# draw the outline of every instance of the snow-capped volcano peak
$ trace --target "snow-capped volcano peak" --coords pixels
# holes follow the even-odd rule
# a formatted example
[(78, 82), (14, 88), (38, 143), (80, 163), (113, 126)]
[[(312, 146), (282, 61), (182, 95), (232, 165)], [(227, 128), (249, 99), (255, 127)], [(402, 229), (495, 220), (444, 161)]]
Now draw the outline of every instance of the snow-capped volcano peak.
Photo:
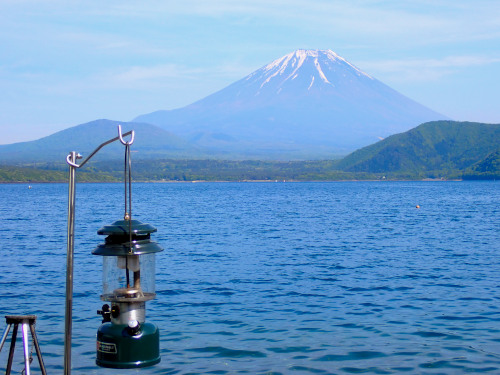
[(273, 89), (280, 93), (288, 81), (301, 81), (304, 87), (307, 87), (309, 91), (316, 86), (324, 84), (334, 87), (342, 85), (342, 81), (351, 80), (355, 77), (361, 77), (372, 80), (370, 76), (359, 69), (331, 50), (311, 50), (299, 49), (280, 58), (273, 61), (245, 78), (247, 81), (255, 83), (259, 82), (259, 86), (257, 94), (260, 94), (260, 90), (268, 86), (266, 89)]
[(441, 115), (407, 98), (359, 69), (331, 50), (314, 50), (300, 49), (277, 59), (230, 85), (186, 107), (170, 111), (159, 111), (139, 117), (134, 121), (157, 124), (174, 133), (194, 140), (199, 145), (212, 148), (218, 145), (226, 150), (240, 155), (243, 149), (254, 151), (272, 149), (271, 153), (282, 151), (288, 155), (321, 154), (322, 150), (352, 150), (369, 144), (396, 133), (401, 133), (423, 122), (446, 118)]

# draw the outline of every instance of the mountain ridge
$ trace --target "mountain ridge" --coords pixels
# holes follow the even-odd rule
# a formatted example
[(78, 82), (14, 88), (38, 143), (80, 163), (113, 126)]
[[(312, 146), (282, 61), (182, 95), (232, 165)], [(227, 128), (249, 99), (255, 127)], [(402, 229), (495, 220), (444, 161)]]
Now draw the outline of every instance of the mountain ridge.
[[(133, 127), (144, 136), (136, 141), (138, 156), (145, 158), (212, 158), (236, 160), (254, 159), (267, 160), (305, 160), (336, 159), (358, 148), (372, 144), (382, 138), (406, 131), (422, 123), (425, 118), (444, 117), (407, 98), (361, 70), (331, 50), (297, 50), (271, 62), (223, 89), (182, 108), (168, 111), (159, 111), (139, 116), (132, 123), (122, 122), (125, 131)], [(44, 157), (53, 160), (63, 157), (73, 148), (82, 153), (89, 152), (97, 145), (108, 139), (116, 136), (117, 121), (101, 119), (78, 125), (35, 141), (0, 146), (0, 158), (4, 163)], [(116, 146), (111, 145), (100, 153), (107, 157)]]
[[(500, 124), (445, 121), (438, 121), (423, 124), (404, 133), (397, 134), (354, 152), (341, 160), (267, 161), (261, 160), (225, 160), (210, 158), (188, 158), (178, 159), (148, 155), (143, 143), (144, 135), (141, 130), (149, 130), (133, 123), (137, 138), (133, 145), (134, 181), (181, 181), (204, 180), (210, 181), (279, 180), (313, 181), (399, 179), (500, 179)], [(65, 144), (55, 161), (43, 159), (45, 152), (36, 159), (28, 159), (28, 162), (6, 165), (0, 151), (0, 182), (39, 181), (64, 181), (63, 170), (68, 170), (65, 161), (70, 146)], [(93, 161), (88, 173), (81, 176), (86, 181), (120, 181), (123, 176), (123, 147), (118, 142), (104, 148)], [(108, 121), (84, 124), (79, 130), (94, 126), (107, 125), (110, 138), (116, 136), (116, 122)], [(95, 138), (95, 144), (83, 148), (81, 143), (75, 150), (82, 153), (84, 157), (100, 143)]]
[[(176, 155), (188, 155), (199, 151), (187, 142), (173, 134), (152, 124), (133, 122), (123, 122), (104, 119), (100, 119), (71, 127), (34, 141), (22, 142), (6, 145), (0, 145), (0, 162), (4, 164), (9, 162), (13, 163), (24, 162), (28, 160), (35, 162), (39, 160), (44, 161), (59, 161), (64, 160), (70, 151), (77, 151), (85, 157), (102, 143), (117, 136), (117, 125), (121, 124), (123, 133), (133, 129), (137, 132), (134, 144), (134, 151), (138, 152), (141, 157), (149, 158), (154, 157), (164, 157)], [(99, 151), (98, 158), (116, 157), (116, 153), (120, 150), (119, 145), (113, 143)]]

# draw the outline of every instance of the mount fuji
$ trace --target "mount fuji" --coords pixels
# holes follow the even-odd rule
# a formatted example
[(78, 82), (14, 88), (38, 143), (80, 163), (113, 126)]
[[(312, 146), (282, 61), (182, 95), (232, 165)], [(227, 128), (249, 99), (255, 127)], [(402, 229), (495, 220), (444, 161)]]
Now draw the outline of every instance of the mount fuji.
[(266, 65), (240, 80), (213, 94), (185, 107), (172, 110), (162, 110), (136, 117), (133, 121), (157, 125), (219, 155), (224, 153), (242, 157), (317, 158), (337, 156), (374, 143), (388, 136), (406, 131), (426, 121), (447, 119), (448, 118), (408, 98), (367, 74), (331, 50), (297, 50)]

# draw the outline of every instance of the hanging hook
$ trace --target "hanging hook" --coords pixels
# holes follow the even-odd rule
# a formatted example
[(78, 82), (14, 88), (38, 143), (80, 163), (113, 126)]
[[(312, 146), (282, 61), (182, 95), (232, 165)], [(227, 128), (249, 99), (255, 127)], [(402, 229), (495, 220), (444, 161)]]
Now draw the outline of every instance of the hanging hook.
[[(77, 159), (81, 159), (82, 157), (82, 155), (81, 154), (72, 152), (67, 156), (66, 160), (69, 165), (75, 168), (80, 168), (81, 165), (79, 165), (75, 163)], [(72, 161), (74, 160), (75, 162)]]
[(132, 129), (131, 134), (131, 139), (127, 142), (124, 141), (122, 134), (121, 125), (118, 125), (118, 130), (120, 142), (124, 145), (131, 145), (134, 141), (135, 132)]

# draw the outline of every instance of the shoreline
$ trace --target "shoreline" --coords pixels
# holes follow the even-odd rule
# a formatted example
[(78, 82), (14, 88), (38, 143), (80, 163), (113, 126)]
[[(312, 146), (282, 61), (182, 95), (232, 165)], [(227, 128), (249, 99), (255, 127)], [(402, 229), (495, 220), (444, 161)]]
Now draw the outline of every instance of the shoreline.
[[(131, 181), (134, 183), (154, 183), (181, 184), (204, 183), (320, 183), (343, 182), (452, 182), (475, 181), (497, 181), (494, 179), (474, 179), (468, 180), (460, 179), (426, 178), (424, 179), (354, 179), (332, 180), (213, 180), (215, 181), (207, 180), (177, 181), (173, 180), (151, 180), (143, 181), (144, 180)], [(22, 184), (26, 185), (45, 184), (67, 184), (69, 181), (32, 181), (28, 182), (20, 181), (0, 181), (0, 184)], [(81, 181), (77, 184), (123, 184), (123, 181)]]

